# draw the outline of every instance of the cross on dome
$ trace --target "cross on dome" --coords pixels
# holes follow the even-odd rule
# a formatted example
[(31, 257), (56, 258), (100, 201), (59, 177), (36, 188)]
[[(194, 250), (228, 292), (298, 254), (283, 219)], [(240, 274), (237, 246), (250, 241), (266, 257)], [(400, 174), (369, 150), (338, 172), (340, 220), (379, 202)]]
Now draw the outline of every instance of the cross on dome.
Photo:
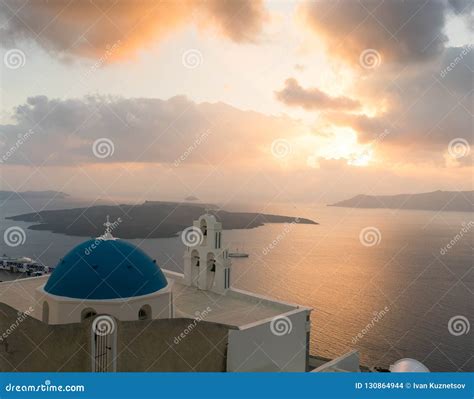
[(110, 222), (109, 217), (109, 215), (107, 215), (107, 218), (105, 223), (103, 224), (105, 227), (106, 228), (104, 233), (101, 237), (102, 239), (107, 240), (111, 240), (116, 239), (111, 235), (112, 227), (114, 224)]

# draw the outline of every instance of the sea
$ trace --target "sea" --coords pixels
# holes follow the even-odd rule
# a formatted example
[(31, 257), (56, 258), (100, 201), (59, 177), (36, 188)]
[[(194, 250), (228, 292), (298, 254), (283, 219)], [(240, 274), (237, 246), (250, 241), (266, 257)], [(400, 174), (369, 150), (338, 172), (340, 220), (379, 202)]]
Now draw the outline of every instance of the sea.
[[(311, 354), (333, 359), (354, 348), (360, 352), (360, 361), (364, 366), (387, 368), (401, 358), (414, 358), (426, 365), (431, 371), (474, 371), (474, 342), (472, 329), (474, 321), (474, 282), (473, 261), (474, 213), (328, 207), (323, 204), (231, 204), (225, 210), (258, 212), (308, 218), (320, 224), (270, 224), (247, 230), (224, 230), (223, 242), (230, 250), (249, 253), (249, 257), (234, 259), (232, 266), (232, 286), (289, 302), (312, 307), (311, 326)], [(6, 246), (1, 239), (1, 252), (11, 256), (27, 256), (53, 266), (71, 249), (86, 238), (27, 229), (31, 223), (6, 220), (8, 216), (48, 209), (60, 209), (89, 206), (91, 201), (68, 198), (51, 200), (11, 200), (0, 203), (0, 235), (10, 226), (20, 226), (26, 233), (25, 242), (15, 247)], [(162, 268), (182, 272), (184, 244), (178, 236), (164, 239), (139, 239), (129, 240), (151, 255)]]

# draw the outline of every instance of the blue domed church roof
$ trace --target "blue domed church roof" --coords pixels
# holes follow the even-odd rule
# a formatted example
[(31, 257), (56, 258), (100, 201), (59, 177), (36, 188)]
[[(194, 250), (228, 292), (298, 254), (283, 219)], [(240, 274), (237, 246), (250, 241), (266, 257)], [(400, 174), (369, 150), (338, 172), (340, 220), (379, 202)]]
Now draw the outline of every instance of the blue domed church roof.
[(127, 298), (149, 294), (157, 291), (167, 286), (167, 280), (160, 268), (146, 253), (137, 247), (125, 241), (117, 239), (91, 239), (80, 244), (71, 250), (58, 264), (45, 285), (45, 291), (53, 295), (82, 299), (108, 299)]

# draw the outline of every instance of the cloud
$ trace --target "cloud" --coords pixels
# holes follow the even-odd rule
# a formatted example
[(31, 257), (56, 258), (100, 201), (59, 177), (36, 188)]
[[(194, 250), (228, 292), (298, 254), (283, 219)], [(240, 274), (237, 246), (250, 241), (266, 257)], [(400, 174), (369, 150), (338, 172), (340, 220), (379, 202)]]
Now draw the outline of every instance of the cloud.
[[(437, 148), (424, 147), (419, 133), (411, 137), (411, 142), (420, 144), (417, 154), (426, 153), (423, 158), (408, 154), (410, 134), (394, 161), (362, 168), (348, 164), (352, 157), (357, 157), (360, 150), (338, 153), (334, 149), (350, 150), (351, 142), (335, 134), (311, 131), (298, 122), (284, 117), (273, 117), (254, 112), (240, 110), (222, 103), (196, 103), (181, 95), (167, 100), (97, 96), (74, 99), (53, 99), (36, 95), (14, 109), (11, 124), (0, 125), (0, 156), (10, 154), (2, 164), (7, 189), (56, 189), (85, 196), (121, 196), (133, 195), (141, 199), (176, 199), (191, 194), (208, 201), (251, 200), (268, 200), (277, 196), (279, 200), (322, 201), (321, 197), (307, 187), (327, 187), (328, 202), (352, 195), (366, 188), (378, 193), (396, 193), (401, 187), (415, 191), (420, 187), (439, 189), (439, 182), (465, 188), (470, 178), (466, 168), (459, 168), (453, 176), (452, 170), (439, 168), (448, 147), (448, 141)], [(95, 141), (105, 138), (113, 143), (113, 155), (103, 158), (96, 157), (93, 150)], [(281, 159), (272, 155), (272, 143), (279, 138), (289, 145), (288, 157)], [(375, 150), (392, 148), (393, 138), (404, 131), (391, 131), (376, 143)], [(15, 151), (11, 151), (20, 136), (25, 138)], [(377, 120), (382, 126), (390, 120), (387, 115)], [(452, 164), (466, 164), (463, 157)]]
[[(458, 47), (446, 47), (445, 23), (448, 16), (456, 15), (465, 18), (472, 26), (473, 12), (473, 2), (468, 0), (417, 0), (401, 2), (364, 0), (358, 1), (343, 0), (335, 2), (324, 1), (308, 2), (301, 6), (299, 12), (308, 27), (315, 33), (314, 37), (322, 41), (330, 58), (343, 61), (350, 66), (355, 78), (350, 93), (357, 93), (357, 99), (371, 114), (358, 114), (328, 109), (322, 117), (329, 124), (351, 128), (357, 132), (359, 143), (375, 143), (377, 153), (383, 155), (383, 159), (417, 163), (432, 162), (438, 166), (445, 164), (444, 156), (450, 141), (460, 137), (472, 144), (472, 72), (474, 68), (472, 46)], [(363, 56), (369, 51), (379, 57), (374, 65), (365, 65)], [(467, 166), (467, 157), (456, 163)]]
[[(16, 108), (12, 117), (15, 123), (0, 126), (2, 140), (0, 150), (4, 153), (14, 146), (19, 136), (32, 131), (30, 136), (6, 162), (11, 164), (40, 165), (66, 165), (121, 162), (143, 163), (216, 165), (223, 162), (227, 165), (246, 163), (250, 165), (255, 159), (271, 158), (270, 149), (272, 141), (278, 136), (287, 137), (301, 128), (297, 123), (287, 118), (266, 116), (252, 111), (242, 111), (222, 103), (196, 103), (183, 96), (174, 97), (168, 100), (135, 98), (130, 99), (100, 96), (94, 96), (77, 99), (50, 99), (45, 96), (35, 96)], [(93, 152), (95, 141), (104, 138), (113, 142), (113, 156), (100, 159)]]
[[(359, 141), (364, 143), (376, 141), (379, 151), (396, 151), (398, 158), (413, 162), (413, 158), (430, 159), (438, 163), (444, 163), (443, 156), (451, 140), (461, 138), (472, 144), (474, 140), (472, 133), (473, 124), (472, 111), (473, 96), (472, 87), (472, 71), (474, 67), (474, 52), (472, 46), (446, 48), (443, 53), (430, 62), (414, 67), (409, 66), (395, 77), (392, 69), (381, 67), (376, 74), (368, 76), (354, 88), (365, 100), (377, 104), (386, 104), (373, 116), (352, 114), (341, 112), (326, 112), (325, 117), (335, 125), (352, 127), (358, 134)], [(460, 164), (467, 165), (466, 157)]]
[(449, 5), (455, 14), (463, 16), (468, 27), (472, 30), (474, 30), (474, 3), (470, 0), (448, 0)]
[(300, 11), (306, 23), (323, 41), (326, 45), (329, 53), (341, 57), (352, 64), (357, 64), (361, 53), (367, 49), (374, 49), (382, 55), (382, 62), (408, 62), (427, 60), (442, 52), (447, 39), (443, 32), (445, 18), (448, 8), (445, 1), (440, 0), (384, 1), (364, 0), (360, 1), (344, 0), (335, 2), (329, 1), (306, 2)]
[(275, 92), (276, 98), (285, 104), (291, 106), (299, 106), (307, 110), (320, 110), (324, 109), (343, 110), (353, 110), (360, 107), (360, 103), (357, 101), (344, 96), (338, 97), (332, 97), (317, 88), (311, 88), (305, 89), (293, 78), (285, 80), (285, 87), (281, 90)]
[(126, 57), (143, 47), (162, 40), (174, 30), (182, 28), (195, 21), (202, 26), (214, 28), (230, 39), (239, 42), (255, 40), (261, 30), (265, 12), (262, 1), (243, 0), (209, 1), (188, 0), (184, 1), (156, 1), (144, 0), (129, 2), (105, 0), (99, 2), (83, 1), (64, 2), (59, 0), (21, 3), (11, 0), (5, 0), (0, 3), (0, 15), (4, 18), (5, 24), (0, 30), (0, 44), (6, 47), (12, 47), (18, 42), (25, 39), (33, 40), (48, 51), (64, 59), (68, 59), (72, 56), (91, 58), (101, 57), (108, 48), (119, 42), (121, 44), (111, 60)]
[(456, 14), (461, 14), (472, 11), (472, 1), (470, 0), (448, 0), (448, 4), (453, 10)]
[(206, 16), (210, 18), (209, 23), (217, 28), (225, 35), (236, 42), (241, 42), (254, 41), (262, 29), (262, 25), (266, 18), (266, 14), (262, 1), (254, 1), (250, 0), (246, 1), (236, 0), (206, 0), (205, 5), (204, 12)]

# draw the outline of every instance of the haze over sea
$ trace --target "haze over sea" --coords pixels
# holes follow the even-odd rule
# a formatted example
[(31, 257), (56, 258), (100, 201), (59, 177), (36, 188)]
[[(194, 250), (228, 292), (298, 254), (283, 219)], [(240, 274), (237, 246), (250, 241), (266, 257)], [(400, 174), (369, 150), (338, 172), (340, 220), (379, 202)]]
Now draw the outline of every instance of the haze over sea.
[[(400, 358), (411, 357), (421, 361), (432, 371), (474, 371), (472, 331), (458, 336), (451, 334), (447, 324), (455, 316), (473, 317), (474, 274), (472, 264), (474, 229), (470, 229), (443, 255), (441, 250), (473, 219), (473, 213), (374, 209), (358, 209), (327, 207), (323, 205), (265, 205), (265, 207), (233, 205), (226, 208), (235, 211), (251, 211), (311, 218), (320, 225), (294, 225), (270, 224), (255, 229), (224, 231), (223, 241), (230, 249), (244, 251), (251, 255), (245, 259), (234, 259), (232, 272), (233, 286), (313, 308), (311, 354), (332, 358), (354, 347), (361, 352), (361, 365), (387, 367)], [(90, 202), (73, 199), (61, 200), (30, 200), (28, 204), (17, 199), (1, 203), (0, 233), (13, 224), (26, 230), (26, 243), (17, 247), (7, 247), (2, 240), (2, 252), (10, 256), (27, 256), (53, 266), (68, 250), (85, 239), (42, 231), (27, 230), (29, 223), (7, 220), (3, 217), (44, 209), (58, 209), (88, 206)], [(130, 240), (154, 257), (162, 268), (182, 272), (182, 258), (184, 247), (179, 237), (163, 239), (142, 239)], [(363, 245), (359, 236), (362, 230), (372, 226), (380, 231), (380, 242), (372, 246)], [(104, 221), (91, 221), (99, 225)]]

